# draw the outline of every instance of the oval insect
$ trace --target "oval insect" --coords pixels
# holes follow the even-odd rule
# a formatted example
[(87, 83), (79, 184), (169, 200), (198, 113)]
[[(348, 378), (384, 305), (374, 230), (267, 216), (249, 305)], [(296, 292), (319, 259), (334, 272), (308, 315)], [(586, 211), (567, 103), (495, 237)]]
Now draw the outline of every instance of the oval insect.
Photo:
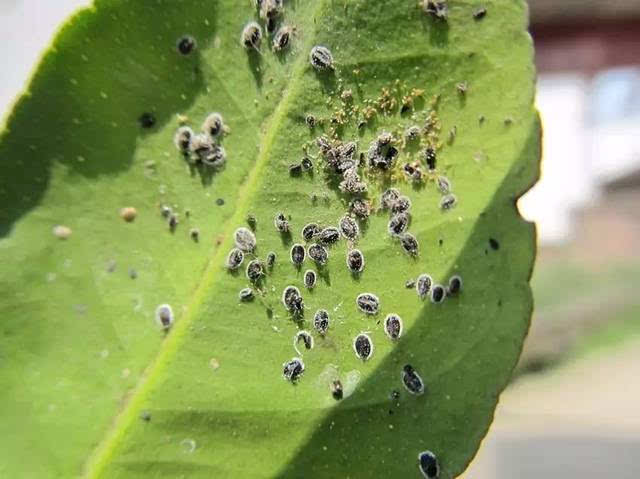
[(284, 379), (294, 383), (298, 381), (304, 373), (305, 367), (304, 363), (300, 358), (294, 357), (292, 360), (288, 361), (283, 364), (283, 375)]
[(214, 112), (207, 116), (202, 126), (202, 131), (208, 134), (213, 138), (218, 137), (222, 133), (224, 125), (223, 124), (223, 119), (220, 113)]
[(248, 263), (246, 270), (246, 275), (247, 279), (253, 283), (257, 282), (265, 275), (263, 263), (259, 260), (255, 259)]
[(299, 345), (301, 341), (303, 345), (306, 350), (311, 350), (314, 345), (314, 341), (312, 335), (305, 331), (300, 331), (295, 334), (293, 344), (294, 348), (298, 354), (301, 354), (298, 349), (298, 345)]
[(375, 295), (371, 293), (363, 293), (358, 295), (356, 299), (356, 304), (358, 308), (364, 313), (370, 315), (374, 315), (378, 313), (380, 304), (379, 298)]
[(307, 242), (312, 240), (316, 236), (320, 233), (321, 230), (318, 224), (314, 223), (309, 223), (302, 228), (301, 235), (303, 240)]
[(395, 214), (407, 212), (411, 207), (411, 201), (408, 197), (403, 195), (403, 196), (398, 197), (391, 207), (391, 211)]
[(284, 289), (282, 297), (282, 301), (286, 309), (295, 316), (301, 316), (304, 311), (304, 302), (302, 297), (298, 288), (294, 286), (288, 286)]
[(236, 247), (244, 252), (253, 252), (256, 247), (256, 238), (254, 234), (248, 228), (244, 227), (239, 227), (234, 233), (234, 238)]
[(176, 46), (178, 51), (183, 55), (188, 55), (196, 48), (197, 44), (195, 38), (189, 35), (184, 35), (178, 39)]
[(353, 342), (353, 348), (356, 355), (361, 360), (365, 361), (371, 358), (373, 354), (374, 348), (373, 343), (371, 339), (366, 333), (361, 333), (357, 335)]
[(226, 263), (226, 267), (231, 270), (235, 270), (240, 267), (244, 260), (244, 253), (238, 248), (233, 248), (229, 253), (227, 257)]
[(418, 464), (419, 470), (423, 476), (427, 479), (435, 479), (439, 477), (440, 471), (440, 467), (437, 458), (433, 452), (427, 450), (419, 453), (418, 458)]
[(405, 288), (409, 289), (413, 289), (415, 287), (416, 283), (417, 282), (413, 279), (410, 279), (405, 282)]
[(318, 241), (325, 245), (332, 245), (339, 241), (340, 236), (340, 232), (338, 228), (332, 227), (326, 227), (319, 233), (318, 237)]
[(277, 257), (275, 252), (269, 252), (267, 255), (266, 260), (266, 264), (269, 269), (273, 269), (274, 266), (276, 261)]
[(301, 166), (303, 171), (309, 171), (313, 169), (313, 163), (311, 159), (309, 157), (305, 156), (301, 161)]
[(315, 314), (313, 323), (315, 330), (322, 335), (326, 333), (329, 327), (330, 319), (328, 311), (322, 309), (318, 309)]
[(288, 233), (289, 231), (289, 223), (287, 218), (284, 213), (280, 212), (274, 217), (274, 225), (277, 231), (281, 233)]
[(160, 304), (156, 309), (155, 315), (156, 321), (164, 330), (169, 330), (174, 322), (174, 317), (172, 309), (169, 304)]
[(447, 194), (451, 192), (452, 186), (450, 180), (446, 177), (441, 175), (436, 178), (436, 183), (439, 190), (442, 194)]
[(274, 52), (279, 52), (289, 47), (292, 37), (294, 33), (294, 28), (290, 26), (285, 25), (278, 29), (273, 39), (272, 47)]
[(435, 170), (437, 158), (435, 149), (430, 146), (424, 149), (423, 156), (424, 160), (427, 165), (429, 170)]
[(193, 138), (194, 134), (193, 130), (187, 126), (180, 126), (177, 130), (174, 136), (174, 143), (177, 149), (183, 153), (187, 153), (190, 149), (191, 139)]
[(394, 188), (389, 188), (382, 194), (381, 199), (381, 205), (380, 205), (383, 210), (390, 209), (400, 196), (400, 192)]
[(340, 400), (343, 399), (344, 395), (343, 386), (340, 380), (337, 379), (332, 381), (330, 385), (330, 389), (332, 397), (336, 400)]
[(253, 300), (254, 298), (254, 293), (252, 289), (250, 288), (244, 288), (239, 292), (238, 296), (239, 300), (243, 302), (249, 302)]
[(312, 289), (315, 287), (317, 280), (317, 276), (315, 271), (311, 270), (307, 270), (304, 274), (304, 279), (303, 277), (304, 284), (307, 289)]
[(291, 247), (290, 254), (290, 258), (292, 263), (297, 266), (300, 266), (304, 261), (306, 254), (304, 246), (301, 244), (296, 243)]
[(414, 141), (419, 139), (421, 134), (421, 130), (419, 129), (421, 128), (416, 125), (412, 125), (414, 126), (411, 126), (405, 130), (405, 138), (409, 141)]
[(385, 332), (388, 337), (393, 340), (397, 340), (402, 335), (403, 329), (403, 323), (401, 318), (397, 314), (391, 313), (385, 318), (384, 327)]
[(422, 274), (418, 276), (415, 284), (416, 292), (421, 299), (424, 299), (428, 295), (431, 290), (433, 283), (432, 277), (427, 274)]
[(349, 269), (353, 273), (361, 273), (364, 269), (365, 263), (365, 259), (363, 253), (358, 249), (353, 249), (347, 253), (346, 258), (346, 263)]
[(308, 253), (310, 258), (317, 264), (321, 266), (326, 265), (327, 261), (328, 263), (329, 254), (326, 248), (319, 244), (313, 243), (308, 248)]
[(425, 389), (424, 382), (420, 376), (411, 365), (408, 364), (403, 367), (402, 374), (402, 381), (405, 388), (410, 393), (416, 395), (420, 395), (424, 393)]
[(444, 287), (441, 285), (437, 284), (432, 286), (430, 297), (432, 303), (437, 304), (439, 304), (443, 302), (446, 296), (446, 291)]
[(462, 278), (458, 275), (454, 275), (449, 279), (449, 283), (446, 291), (448, 296), (453, 296), (457, 295), (460, 291), (462, 287)]
[(347, 239), (352, 241), (356, 240), (359, 235), (359, 228), (358, 224), (354, 218), (348, 215), (344, 215), (339, 221), (339, 230), (343, 237)]
[(388, 223), (387, 229), (388, 233), (392, 236), (398, 236), (405, 232), (408, 228), (409, 224), (409, 215), (406, 213), (396, 213), (398, 214), (393, 214)]
[(247, 24), (244, 28), (241, 35), (241, 43), (246, 49), (250, 50), (252, 49), (257, 51), (259, 50), (262, 38), (262, 30), (260, 26), (257, 22), (253, 21)]
[(226, 162), (226, 151), (222, 146), (218, 145), (212, 145), (205, 153), (200, 155), (200, 159), (202, 163), (208, 166), (218, 168), (222, 167)]
[(371, 211), (371, 207), (369, 202), (359, 198), (355, 198), (357, 199), (352, 200), (349, 207), (350, 211), (357, 217), (363, 220), (367, 219), (369, 216)]
[(411, 256), (417, 256), (419, 251), (419, 244), (416, 238), (410, 233), (403, 233), (400, 237), (401, 246), (405, 252)]
[(457, 203), (457, 197), (453, 194), (450, 193), (442, 197), (440, 203), (440, 207), (442, 210), (447, 211), (455, 207)]
[(334, 70), (334, 62), (333, 57), (331, 51), (327, 47), (316, 45), (311, 49), (309, 57), (312, 67), (319, 71)]

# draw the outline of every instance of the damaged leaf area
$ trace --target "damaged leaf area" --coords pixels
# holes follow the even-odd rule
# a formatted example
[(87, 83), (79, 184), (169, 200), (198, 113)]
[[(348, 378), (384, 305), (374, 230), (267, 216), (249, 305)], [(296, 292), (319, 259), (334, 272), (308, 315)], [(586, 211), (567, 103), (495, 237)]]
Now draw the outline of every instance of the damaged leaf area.
[(533, 309), (529, 281), (535, 250), (535, 229), (518, 215), (515, 201), (537, 180), (541, 129), (533, 103), (535, 75), (525, 1), (462, 2), (334, 0), (196, 0), (143, 2), (96, 0), (94, 6), (75, 14), (59, 32), (0, 132), (0, 273), (1, 443), (6, 458), (0, 469), (6, 477), (207, 477), (286, 478), (457, 477), (471, 461), (491, 422), (495, 406), (517, 360)]

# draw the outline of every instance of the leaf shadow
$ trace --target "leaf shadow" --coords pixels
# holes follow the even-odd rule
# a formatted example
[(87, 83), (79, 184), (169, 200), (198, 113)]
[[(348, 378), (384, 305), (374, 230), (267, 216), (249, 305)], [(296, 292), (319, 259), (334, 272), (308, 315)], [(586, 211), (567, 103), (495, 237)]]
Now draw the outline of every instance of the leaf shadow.
[[(121, 18), (117, 4), (101, 2), (98, 8), (81, 10), (67, 22), (41, 61), (24, 94), (16, 102), (0, 135), (0, 199), (5, 206), (0, 212), (0, 238), (8, 235), (16, 221), (38, 205), (49, 187), (53, 171), (62, 166), (66, 171), (89, 179), (118, 174), (131, 167), (139, 140), (155, 134), (179, 113), (187, 110), (206, 87), (205, 77), (201, 70), (201, 56), (198, 48), (188, 55), (181, 55), (176, 48), (176, 42), (184, 34), (183, 27), (188, 18), (188, 11), (175, 4), (167, 4), (161, 10), (143, 2), (129, 4), (130, 15)], [(193, 26), (188, 33), (196, 38), (199, 45), (207, 44), (215, 35), (216, 27), (202, 25)], [(144, 127), (140, 121), (142, 114), (148, 114), (154, 119)], [(154, 45), (156, 49), (130, 48), (126, 45)], [(169, 27), (164, 20), (169, 15), (175, 20)], [(146, 28), (139, 28), (139, 19), (144, 17)], [(118, 36), (123, 30), (127, 31), (127, 39)], [(100, 32), (93, 36), (86, 32)]]
[[(484, 211), (476, 220), (471, 233), (453, 264), (460, 265), (460, 271), (465, 277), (465, 289), (459, 297), (450, 298), (441, 305), (425, 304), (417, 313), (417, 320), (352, 396), (336, 404), (277, 476), (281, 479), (300, 477), (303, 472), (318, 478), (342, 477), (371, 478), (371, 470), (359, 466), (370, 463), (374, 453), (378, 464), (384, 464), (386, 477), (406, 477), (407, 463), (414, 463), (417, 475), (417, 454), (426, 449), (434, 451), (440, 459), (443, 477), (452, 478), (460, 474), (473, 457), (477, 446), (488, 430), (499, 395), (507, 384), (517, 361), (529, 325), (533, 304), (529, 283), (535, 252), (535, 227), (521, 218), (516, 211), (516, 200), (534, 184), (539, 172), (539, 122), (532, 126), (524, 148)], [(495, 367), (495, 371), (473, 375), (455, 376), (449, 373), (481, 358), (491, 357), (498, 344), (506, 354), (494, 361), (508, 361), (509, 367)], [(412, 396), (402, 387), (401, 372), (404, 364), (411, 364), (425, 380), (427, 392), (420, 396)], [(468, 420), (468, 429), (452, 435), (451, 426), (464, 411), (473, 411), (478, 420)], [(391, 422), (388, 403), (380, 399), (389, 397), (388, 385), (392, 380), (401, 393)], [(483, 255), (489, 237), (500, 237), (502, 248)], [(485, 308), (465, 303), (464, 294), (483, 298)], [(441, 351), (439, 345), (451, 345), (451, 335), (461, 338), (458, 343)], [(333, 451), (330, 468), (323, 450)], [(360, 447), (357, 437), (367, 437), (367, 447)], [(469, 324), (479, 324), (474, 335), (469, 335)], [(438, 321), (447, 321), (447, 328), (438, 328)], [(517, 264), (512, 260), (518, 253), (522, 260)], [(468, 370), (478, 372), (478, 364), (473, 364)], [(449, 464), (463, 465), (458, 469), (449, 468)], [(503, 297), (512, 297), (512, 302), (503, 302)], [(526, 248), (522, 243), (523, 237), (529, 241)], [(464, 393), (459, 386), (463, 377)]]

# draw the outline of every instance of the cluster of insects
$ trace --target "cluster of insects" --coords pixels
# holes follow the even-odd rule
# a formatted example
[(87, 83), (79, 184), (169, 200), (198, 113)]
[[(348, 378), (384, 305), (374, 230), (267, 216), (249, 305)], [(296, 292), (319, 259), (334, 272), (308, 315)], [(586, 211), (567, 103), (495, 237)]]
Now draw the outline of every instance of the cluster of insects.
[(175, 146), (184, 156), (188, 160), (194, 164), (200, 164), (214, 168), (221, 168), (226, 162), (226, 152), (220, 142), (225, 130), (222, 115), (216, 112), (212, 112), (206, 117), (201, 127), (201, 132), (195, 133), (191, 127), (183, 125), (179, 127), (174, 136), (174, 142)]
[[(267, 35), (271, 37), (271, 48), (273, 52), (278, 53), (285, 51), (289, 48), (292, 40), (296, 33), (296, 27), (283, 23), (284, 11), (284, 0), (256, 0), (255, 5), (258, 13), (259, 19), (264, 25), (264, 29)], [(257, 21), (250, 21), (244, 27), (241, 34), (240, 41), (241, 45), (249, 51), (261, 54), (261, 48), (264, 37), (263, 26)]]

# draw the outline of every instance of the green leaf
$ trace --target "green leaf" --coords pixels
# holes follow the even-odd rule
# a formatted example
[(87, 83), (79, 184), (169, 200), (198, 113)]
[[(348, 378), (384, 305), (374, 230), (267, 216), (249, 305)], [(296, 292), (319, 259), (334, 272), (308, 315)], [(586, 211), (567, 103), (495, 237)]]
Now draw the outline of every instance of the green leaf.
[[(416, 455), (426, 449), (438, 454), (444, 478), (463, 472), (490, 424), (496, 402), (519, 356), (533, 306), (528, 282), (534, 255), (534, 228), (519, 217), (514, 202), (537, 178), (540, 126), (533, 106), (534, 74), (524, 1), (489, 0), (485, 18), (474, 19), (479, 1), (451, 2), (447, 21), (433, 18), (412, 1), (287, 1), (283, 19), (297, 28), (289, 49), (276, 55), (265, 38), (260, 53), (246, 51), (238, 42), (245, 23), (258, 15), (250, 1), (197, 0), (142, 2), (97, 0), (95, 6), (77, 14), (62, 28), (9, 117), (0, 139), (1, 363), (0, 445), (5, 455), (0, 471), (5, 477), (420, 477)], [(420, 255), (413, 260), (387, 232), (388, 212), (376, 210), (364, 224), (357, 244), (367, 259), (362, 275), (353, 277), (345, 266), (346, 240), (336, 244), (313, 292), (302, 288), (302, 275), (312, 262), (297, 270), (288, 259), (290, 245), (308, 221), (334, 226), (347, 209), (350, 196), (338, 191), (336, 175), (325, 171), (313, 140), (322, 133), (357, 142), (362, 153), (384, 129), (400, 139), (407, 126), (431, 124), (419, 146), (401, 143), (395, 172), (375, 174), (361, 167), (374, 207), (387, 186), (397, 187), (412, 200), (410, 230), (420, 242)], [(223, 267), (236, 230), (250, 213), (257, 218), (258, 258), (274, 250), (279, 258), (254, 302), (239, 303), (238, 290), (249, 285), (242, 272), (232, 275)], [(221, 171), (188, 165), (172, 143), (180, 113), (196, 131), (211, 111), (219, 111), (230, 129), (222, 140), (229, 160)], [(403, 178), (400, 165), (419, 160), (428, 141), (438, 145), (437, 171), (450, 179), (459, 204), (448, 212), (440, 210), (441, 195), (431, 179), (414, 186)], [(297, 355), (292, 345), (299, 326), (312, 331), (312, 317), (317, 308), (327, 308), (333, 321), (325, 337), (315, 334), (315, 348), (302, 352), (306, 370), (295, 386), (282, 378), (282, 364)], [(462, 292), (438, 305), (420, 299), (404, 282), (425, 272), (443, 284), (455, 273), (464, 279)], [(290, 318), (280, 301), (282, 289), (291, 283), (301, 288), (307, 310), (301, 326)], [(309, 65), (309, 50), (317, 43), (331, 48), (336, 71), (319, 73)], [(401, 371), (410, 363), (426, 381), (427, 393), (415, 397), (402, 388)], [(367, 291), (380, 297), (381, 313), (371, 318), (357, 311), (355, 297)], [(404, 336), (391, 342), (383, 332), (383, 318), (394, 311), (404, 319)], [(366, 330), (375, 344), (371, 360), (356, 359), (351, 341)], [(157, 305), (170, 303), (177, 319), (166, 336), (154, 320)], [(315, 158), (313, 174), (289, 175), (288, 166), (302, 158), (304, 145)], [(279, 210), (291, 216), (291, 238), (277, 234), (272, 220)], [(186, 57), (176, 51), (176, 41), (185, 33), (197, 38), (197, 49)], [(180, 222), (172, 234), (159, 211), (166, 204), (179, 213)], [(338, 126), (329, 120), (351, 103), (360, 109)], [(414, 89), (424, 90), (407, 112), (399, 112), (403, 97)], [(378, 100), (385, 87), (397, 102), (386, 113)], [(335, 401), (328, 386), (338, 376), (346, 397)], [(135, 222), (123, 222), (118, 212), (129, 205), (138, 209)], [(66, 225), (73, 233), (65, 241), (51, 233), (55, 225)], [(367, 105), (379, 111), (363, 128), (357, 128)], [(149, 112), (157, 119), (151, 128), (142, 128), (138, 118)], [(303, 120), (308, 113), (323, 121), (311, 130)], [(190, 228), (199, 228), (199, 242), (190, 238)], [(354, 99), (340, 98), (349, 89)]]

